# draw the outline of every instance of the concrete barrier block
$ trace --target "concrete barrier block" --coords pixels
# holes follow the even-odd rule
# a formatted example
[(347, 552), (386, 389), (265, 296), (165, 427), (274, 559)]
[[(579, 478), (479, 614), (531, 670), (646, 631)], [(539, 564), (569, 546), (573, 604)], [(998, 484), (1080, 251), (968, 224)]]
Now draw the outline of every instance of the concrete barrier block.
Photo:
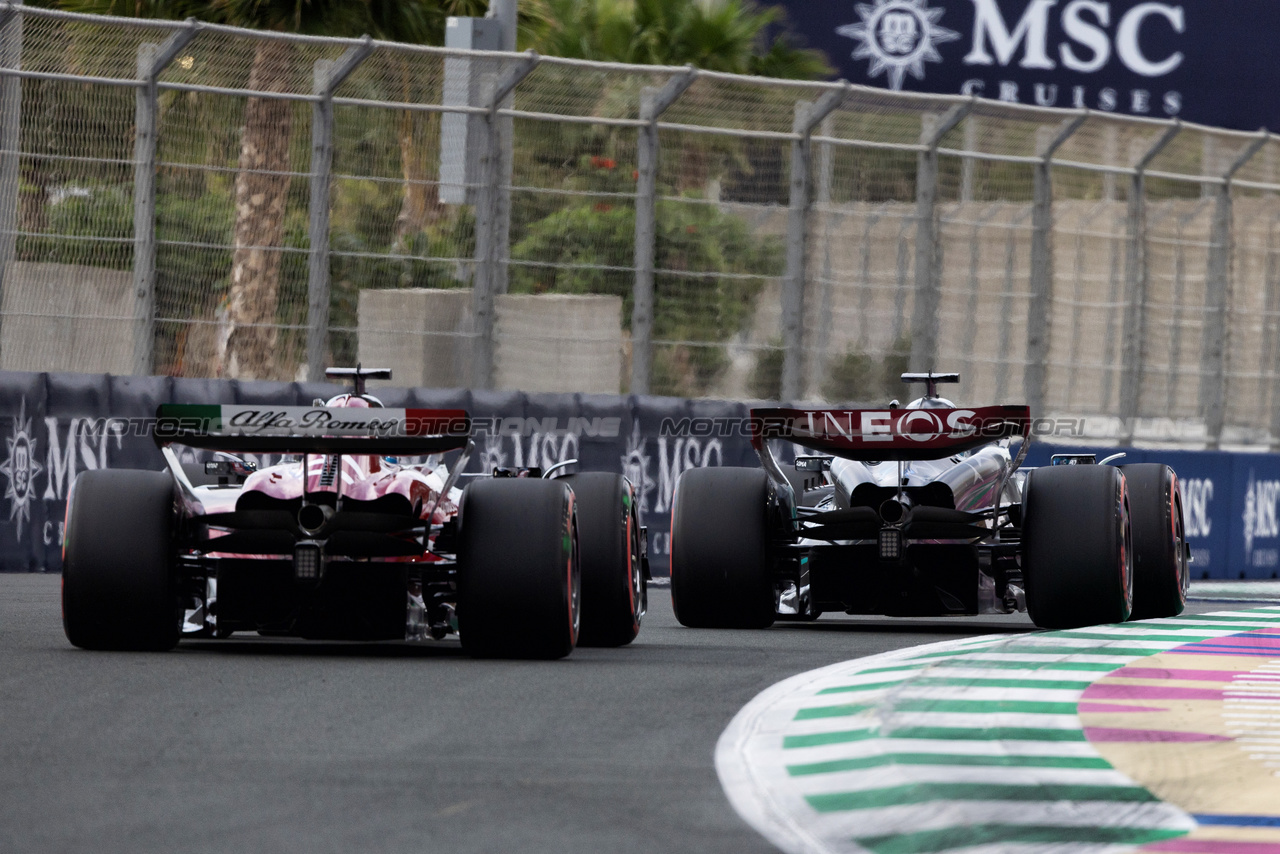
[[(622, 303), (621, 297), (582, 295), (507, 295), (497, 297), (495, 325), (495, 388), (537, 392), (619, 393), (623, 364)], [(422, 387), (460, 387), (470, 385), (473, 348), (471, 290), (402, 289), (362, 291), (358, 304), (359, 360), (367, 366), (392, 367), (395, 384)]]
[(358, 358), (366, 367), (392, 367), (395, 386), (405, 386), (449, 388), (469, 386), (472, 340), (471, 289), (395, 289), (361, 291), (358, 306)]
[(623, 362), (622, 329), (622, 299), (614, 296), (547, 294), (540, 295), (506, 294), (498, 297), (495, 336), (495, 384), (498, 388), (537, 392), (616, 393), (620, 391)]
[(0, 369), (18, 371), (56, 371), (125, 374), (132, 373), (134, 300), (131, 271), (52, 263), (13, 262), (5, 267), (3, 301), (0, 307)]

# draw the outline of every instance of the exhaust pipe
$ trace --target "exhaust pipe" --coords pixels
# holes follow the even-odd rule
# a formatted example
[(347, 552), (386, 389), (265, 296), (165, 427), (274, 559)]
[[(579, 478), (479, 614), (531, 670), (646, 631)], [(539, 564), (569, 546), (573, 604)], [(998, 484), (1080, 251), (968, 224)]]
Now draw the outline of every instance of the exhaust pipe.
[(333, 509), (327, 505), (321, 504), (306, 504), (301, 507), (297, 514), (297, 521), (301, 529), (308, 534), (313, 536), (325, 526), (333, 513)]
[(895, 499), (890, 499), (885, 501), (880, 505), (879, 514), (883, 522), (887, 525), (897, 525), (902, 522), (906, 515), (908, 509), (906, 505)]

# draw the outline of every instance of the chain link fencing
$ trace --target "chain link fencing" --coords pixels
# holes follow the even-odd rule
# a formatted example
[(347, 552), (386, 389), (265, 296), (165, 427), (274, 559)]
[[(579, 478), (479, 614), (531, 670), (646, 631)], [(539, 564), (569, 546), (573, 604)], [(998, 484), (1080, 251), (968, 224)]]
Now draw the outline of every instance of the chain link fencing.
[(768, 80), (668, 67), (644, 67), (318, 37), (292, 37), (197, 23), (90, 17), (0, 2), (0, 369), (315, 380), (328, 364), (389, 363), (399, 384), (877, 403), (902, 395), (901, 370), (960, 370), (959, 401), (1031, 404), (1037, 414), (1082, 418), (1090, 437), (1215, 445), (1280, 443), (1280, 140), (1184, 124), (821, 83)]

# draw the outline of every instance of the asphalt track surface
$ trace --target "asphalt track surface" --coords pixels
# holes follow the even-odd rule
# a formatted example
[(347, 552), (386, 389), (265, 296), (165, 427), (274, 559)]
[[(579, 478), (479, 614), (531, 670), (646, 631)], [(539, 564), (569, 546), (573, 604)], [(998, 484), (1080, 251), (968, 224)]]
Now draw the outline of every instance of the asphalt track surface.
[[(241, 851), (372, 852), (767, 852), (776, 850), (732, 812), (712, 764), (716, 741), (734, 714), (760, 691), (796, 673), (857, 657), (947, 639), (1034, 629), (1024, 616), (915, 621), (827, 616), (812, 624), (782, 624), (761, 632), (689, 631), (674, 622), (667, 589), (651, 588), (651, 609), (637, 642), (617, 650), (580, 649), (567, 660), (549, 663), (472, 661), (450, 642), (435, 645), (318, 643), (237, 635), (228, 641), (186, 641), (167, 654), (95, 653), (72, 649), (61, 631), (58, 576), (0, 574), (0, 852), (212, 852)], [(1221, 603), (1202, 603), (1189, 610), (1221, 609)]]

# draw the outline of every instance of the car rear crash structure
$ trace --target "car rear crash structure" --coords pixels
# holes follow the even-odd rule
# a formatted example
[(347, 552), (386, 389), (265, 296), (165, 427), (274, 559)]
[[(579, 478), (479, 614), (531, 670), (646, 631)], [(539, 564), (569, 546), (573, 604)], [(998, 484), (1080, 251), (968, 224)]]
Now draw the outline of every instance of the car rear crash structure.
[[(87, 470), (75, 480), (68, 503), (64, 552), (63, 618), (67, 638), (87, 649), (170, 649), (184, 636), (225, 638), (238, 631), (337, 640), (420, 640), (458, 634), (466, 651), (477, 656), (560, 658), (578, 645), (623, 645), (635, 638), (646, 609), (648, 565), (632, 487), (620, 474), (527, 470), (498, 470), (457, 487), (473, 447), (470, 416), (463, 410), (388, 409), (363, 389), (367, 378), (390, 379), (390, 370), (330, 369), (329, 376), (354, 379), (356, 390), (311, 407), (162, 405), (153, 432), (168, 467), (165, 471)], [(217, 454), (202, 464), (181, 463), (178, 446)], [(285, 455), (279, 463), (258, 470), (242, 454)]]
[[(1030, 442), (1031, 417), (1027, 406), (960, 408), (937, 396), (937, 383), (959, 382), (959, 374), (903, 374), (904, 383), (926, 383), (927, 395), (902, 409), (894, 403), (884, 410), (755, 409), (751, 414), (752, 441), (763, 468), (708, 468), (685, 471), (677, 483), (672, 512), (672, 597), (677, 619), (688, 627), (761, 628), (781, 619), (814, 619), (824, 611), (901, 616), (971, 615), (1026, 610), (1037, 625), (1053, 629), (1174, 615), (1184, 608), (1189, 577), (1181, 495), (1176, 474), (1165, 464), (1098, 465), (1091, 456), (1059, 455), (1048, 468), (1021, 470)], [(782, 468), (770, 442), (789, 441), (819, 454), (797, 457), (793, 472)]]

